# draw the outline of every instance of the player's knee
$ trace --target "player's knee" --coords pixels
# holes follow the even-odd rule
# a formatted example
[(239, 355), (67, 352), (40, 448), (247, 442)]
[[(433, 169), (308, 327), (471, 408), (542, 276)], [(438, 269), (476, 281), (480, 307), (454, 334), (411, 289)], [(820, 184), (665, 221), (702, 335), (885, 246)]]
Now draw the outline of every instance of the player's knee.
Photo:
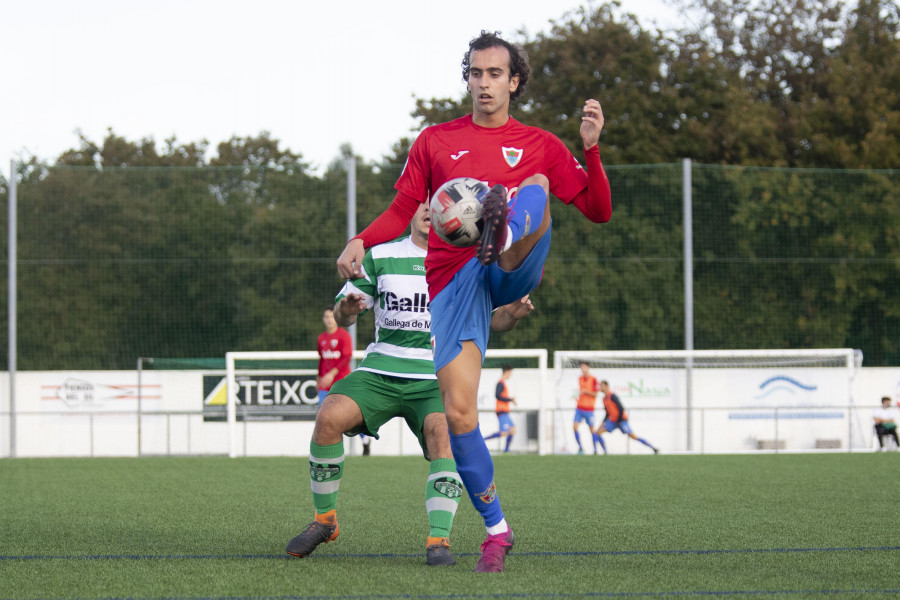
[(463, 404), (450, 402), (450, 403), (445, 402), (445, 412), (448, 428), (453, 434), (461, 434), (471, 432), (478, 424), (478, 418), (477, 411), (474, 412), (466, 409)]
[(549, 196), (549, 179), (545, 175), (541, 174), (535, 174), (524, 179), (520, 185), (520, 189), (529, 185), (540, 185)]
[(363, 424), (362, 414), (354, 401), (349, 397), (335, 394), (331, 394), (324, 401), (318, 412), (313, 433), (313, 442), (322, 445), (340, 442), (344, 433)]
[(318, 445), (330, 445), (339, 442), (342, 438), (343, 432), (335, 421), (320, 413), (315, 425), (312, 436), (312, 441)]

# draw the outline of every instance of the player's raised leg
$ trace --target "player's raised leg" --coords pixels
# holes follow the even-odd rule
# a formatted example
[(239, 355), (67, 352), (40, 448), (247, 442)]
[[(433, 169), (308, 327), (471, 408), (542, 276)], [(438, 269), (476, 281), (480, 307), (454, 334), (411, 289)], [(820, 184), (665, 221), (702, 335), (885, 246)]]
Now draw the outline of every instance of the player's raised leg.
[(544, 175), (534, 175), (523, 180), (514, 199), (509, 204), (503, 186), (494, 186), (484, 199), (482, 210), (484, 226), (477, 250), (480, 262), (486, 265), (499, 261), (501, 268), (510, 271), (516, 269), (550, 226), (549, 195), (549, 181)]
[(336, 394), (329, 394), (318, 413), (312, 439), (310, 444), (309, 465), (309, 473), (315, 513), (314, 520), (304, 528), (303, 532), (291, 539), (286, 548), (286, 553), (301, 558), (308, 556), (318, 545), (335, 540), (339, 533), (336, 511), (339, 486), (343, 475), (344, 461), (343, 433), (363, 423), (363, 417), (357, 404), (347, 396)]

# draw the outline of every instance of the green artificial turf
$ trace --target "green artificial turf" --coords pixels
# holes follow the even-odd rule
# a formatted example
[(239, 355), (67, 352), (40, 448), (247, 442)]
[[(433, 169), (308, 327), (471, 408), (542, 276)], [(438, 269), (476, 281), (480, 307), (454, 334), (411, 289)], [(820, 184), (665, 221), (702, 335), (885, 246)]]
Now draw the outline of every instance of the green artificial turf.
[(464, 496), (450, 537), (458, 565), (434, 569), (423, 564), (427, 522), (423, 496), (428, 463), (415, 457), (348, 457), (338, 503), (341, 536), (302, 561), (283, 554), (285, 544), (310, 521), (313, 513), (306, 459), (196, 457), (188, 458), (0, 459), (0, 599), (124, 598), (317, 598), (600, 598), (681, 597), (888, 598), (900, 596), (900, 535), (896, 526), (900, 501), (900, 453), (685, 456), (496, 456), (495, 461), (498, 493), (517, 540), (504, 574), (472, 573), (485, 534), (481, 519)]

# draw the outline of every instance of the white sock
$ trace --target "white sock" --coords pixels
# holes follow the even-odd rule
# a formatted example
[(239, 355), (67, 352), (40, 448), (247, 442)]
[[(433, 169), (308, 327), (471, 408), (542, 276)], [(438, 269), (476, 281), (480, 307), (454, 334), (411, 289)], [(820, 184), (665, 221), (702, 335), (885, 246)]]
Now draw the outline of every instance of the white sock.
[(509, 530), (508, 525), (504, 517), (500, 522), (493, 526), (486, 528), (488, 535), (495, 535), (507, 532)]

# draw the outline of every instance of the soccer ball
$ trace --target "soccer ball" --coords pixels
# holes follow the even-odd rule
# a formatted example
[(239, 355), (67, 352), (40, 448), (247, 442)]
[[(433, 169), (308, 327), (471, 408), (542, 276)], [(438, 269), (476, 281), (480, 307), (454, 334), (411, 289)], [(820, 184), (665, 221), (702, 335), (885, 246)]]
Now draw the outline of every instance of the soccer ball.
[(430, 202), (430, 215), (432, 226), (439, 237), (451, 245), (462, 247), (474, 245), (481, 236), (483, 227), (482, 216), (482, 203), (490, 187), (484, 182), (470, 177), (462, 177), (448, 180), (434, 194)]

